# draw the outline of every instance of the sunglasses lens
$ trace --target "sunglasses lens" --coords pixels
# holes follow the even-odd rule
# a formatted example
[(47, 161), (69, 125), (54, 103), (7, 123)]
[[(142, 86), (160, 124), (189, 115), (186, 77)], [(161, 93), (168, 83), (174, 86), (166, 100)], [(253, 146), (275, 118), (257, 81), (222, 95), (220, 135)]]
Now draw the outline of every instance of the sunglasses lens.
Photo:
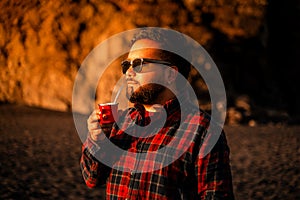
[(141, 59), (137, 58), (139, 59), (134, 59), (132, 62), (132, 66), (134, 71), (137, 72), (141, 72), (142, 68), (142, 59)]
[(137, 58), (136, 60), (135, 58), (132, 62), (131, 64), (131, 62), (126, 60), (121, 63), (122, 70), (123, 74), (126, 74), (127, 71), (130, 67), (131, 65), (132, 67), (135, 72), (141, 72), (142, 69), (143, 59)]
[(131, 65), (129, 61), (126, 60), (122, 62), (121, 65), (122, 69), (122, 73), (125, 74), (130, 67)]

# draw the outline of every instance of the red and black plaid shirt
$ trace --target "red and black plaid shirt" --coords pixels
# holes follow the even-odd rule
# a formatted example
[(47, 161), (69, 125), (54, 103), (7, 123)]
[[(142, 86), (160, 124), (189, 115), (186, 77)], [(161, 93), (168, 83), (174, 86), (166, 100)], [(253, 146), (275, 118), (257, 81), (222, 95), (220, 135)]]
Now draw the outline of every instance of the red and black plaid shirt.
[[(213, 147), (207, 154), (203, 153), (208, 145), (210, 136), (207, 130), (210, 124), (210, 120), (209, 116), (191, 104), (186, 98), (182, 98), (183, 101), (179, 103), (177, 99), (171, 100), (164, 105), (167, 119), (164, 125), (149, 136), (143, 134), (145, 133), (134, 133), (137, 129), (136, 124), (143, 128), (144, 132), (148, 132), (146, 127), (150, 122), (151, 113), (147, 112), (140, 106), (136, 106), (127, 110), (121, 114), (118, 125), (114, 125), (112, 132), (108, 137), (110, 141), (126, 153), (117, 156), (112, 152), (105, 152), (106, 143), (96, 143), (88, 137), (82, 148), (82, 155), (80, 163), (82, 171), (83, 177), (88, 187), (94, 187), (105, 183), (107, 184), (106, 195), (106, 199), (201, 199), (234, 199), (232, 188), (232, 180), (229, 159), (229, 150), (224, 132), (221, 133)], [(111, 168), (100, 161), (108, 156), (111, 160)], [(151, 119), (153, 123), (161, 121), (160, 115), (156, 113)], [(173, 140), (177, 141), (166, 151), (158, 151), (169, 146)]]

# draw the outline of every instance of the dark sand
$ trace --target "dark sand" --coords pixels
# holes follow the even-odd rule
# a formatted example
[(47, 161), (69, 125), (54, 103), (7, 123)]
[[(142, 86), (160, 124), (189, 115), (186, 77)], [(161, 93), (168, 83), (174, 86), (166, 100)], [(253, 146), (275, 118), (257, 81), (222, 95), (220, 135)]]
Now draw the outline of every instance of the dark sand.
[[(72, 114), (14, 105), (0, 105), (0, 179), (0, 199), (103, 199), (102, 189), (88, 189), (82, 179), (79, 164), (79, 160), (81, 152), (81, 141), (74, 125)], [(300, 199), (300, 126), (270, 126), (266, 125), (254, 127), (238, 126), (225, 127), (229, 144), (231, 148), (231, 154), (234, 190), (236, 199)]]

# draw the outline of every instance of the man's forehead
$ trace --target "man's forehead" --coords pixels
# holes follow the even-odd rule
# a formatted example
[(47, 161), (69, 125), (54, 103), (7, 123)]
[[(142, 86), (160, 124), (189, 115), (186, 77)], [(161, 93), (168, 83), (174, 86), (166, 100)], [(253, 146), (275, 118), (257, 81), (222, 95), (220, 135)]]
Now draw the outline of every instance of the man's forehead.
[(158, 42), (153, 40), (147, 39), (140, 39), (142, 40), (137, 40), (132, 46), (129, 53), (128, 58), (132, 59), (137, 58), (148, 58), (159, 59), (161, 54), (161, 44)]
[(139, 48), (141, 49), (130, 50), (129, 55), (128, 53), (128, 58), (134, 59), (135, 58), (149, 58), (156, 59), (160, 58), (161, 54), (161, 50), (156, 48)]
[(163, 51), (161, 49), (153, 48), (141, 48), (139, 49), (131, 49), (129, 53), (129, 54), (133, 54), (134, 52), (134, 54), (143, 53), (148, 53), (159, 54)]

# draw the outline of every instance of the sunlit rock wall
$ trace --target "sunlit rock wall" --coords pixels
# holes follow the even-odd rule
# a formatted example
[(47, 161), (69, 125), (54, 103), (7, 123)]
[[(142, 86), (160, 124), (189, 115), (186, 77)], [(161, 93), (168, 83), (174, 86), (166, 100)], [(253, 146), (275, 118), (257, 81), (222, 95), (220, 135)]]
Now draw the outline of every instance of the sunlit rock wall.
[[(267, 58), (268, 54), (269, 31), (266, 16), (268, 5), (267, 0), (250, 0), (242, 1), (238, 0), (226, 1), (207, 0), (203, 1), (191, 0), (174, 1), (162, 0), (156, 0), (141, 1), (137, 0), (111, 1), (86, 0), (68, 1), (58, 0), (54, 1), (38, 0), (18, 0), (12, 1), (6, 0), (0, 2), (0, 102), (18, 103), (63, 111), (70, 110), (72, 103), (72, 90), (75, 77), (81, 64), (92, 49), (109, 37), (115, 34), (132, 28), (148, 26), (167, 27), (177, 30), (190, 36), (206, 48), (217, 64), (223, 76), (229, 99), (237, 97), (241, 94), (250, 95), (250, 99), (261, 92), (257, 88), (267, 88), (272, 87), (272, 78), (266, 76), (270, 69)], [(118, 77), (111, 71), (98, 90), (99, 94), (103, 94), (102, 89), (107, 90), (108, 85)], [(196, 79), (192, 79), (192, 84), (204, 93), (206, 89)], [(101, 102), (107, 99), (109, 95), (97, 95)], [(87, 91), (87, 99), (94, 98)]]

